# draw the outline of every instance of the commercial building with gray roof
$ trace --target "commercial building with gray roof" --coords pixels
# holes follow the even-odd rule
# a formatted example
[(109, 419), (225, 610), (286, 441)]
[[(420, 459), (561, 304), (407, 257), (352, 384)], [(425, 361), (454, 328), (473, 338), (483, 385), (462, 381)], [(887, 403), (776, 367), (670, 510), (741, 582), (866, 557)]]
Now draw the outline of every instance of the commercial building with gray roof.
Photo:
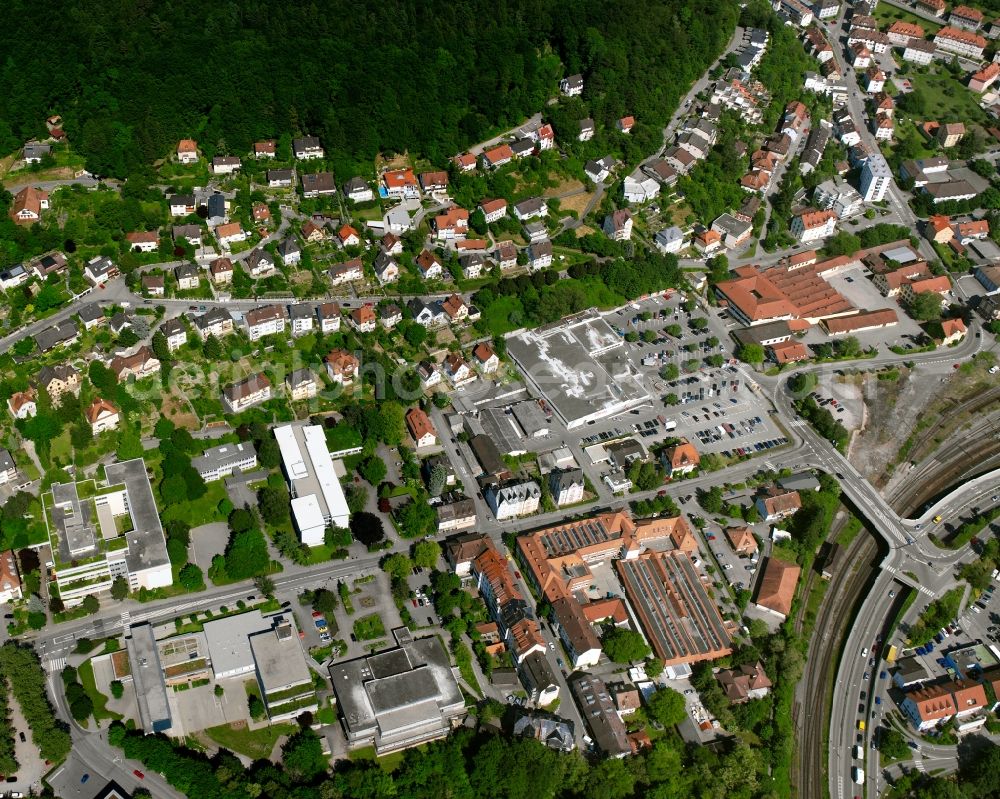
[(569, 430), (578, 428), (593, 420), (604, 419), (650, 401), (650, 396), (639, 375), (622, 355), (623, 340), (594, 308), (535, 329), (523, 331), (507, 339), (508, 352), (525, 376), (533, 391), (543, 398)]
[(148, 622), (132, 626), (126, 644), (133, 683), (137, 699), (141, 727), (148, 733), (163, 732), (171, 728), (172, 723), (163, 671), (161, 666), (157, 644), (152, 626)]
[(446, 736), (457, 718), (465, 712), (464, 700), (451, 666), (449, 656), (436, 636), (412, 640), (402, 635), (396, 648), (330, 666), (330, 674), (349, 748), (373, 745), (379, 754), (405, 748)]

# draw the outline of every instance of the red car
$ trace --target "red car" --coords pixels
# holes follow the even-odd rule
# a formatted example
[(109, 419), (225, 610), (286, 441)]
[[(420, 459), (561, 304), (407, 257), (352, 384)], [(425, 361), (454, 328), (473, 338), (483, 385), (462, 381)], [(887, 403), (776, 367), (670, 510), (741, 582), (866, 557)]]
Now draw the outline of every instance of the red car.
[(138, 769), (134, 769), (136, 770), (133, 770), (133, 774), (140, 779), (144, 779), (144, 773)]
[(321, 613), (321, 612), (313, 610), (312, 614), (311, 614), (313, 618), (320, 618), (322, 614)]

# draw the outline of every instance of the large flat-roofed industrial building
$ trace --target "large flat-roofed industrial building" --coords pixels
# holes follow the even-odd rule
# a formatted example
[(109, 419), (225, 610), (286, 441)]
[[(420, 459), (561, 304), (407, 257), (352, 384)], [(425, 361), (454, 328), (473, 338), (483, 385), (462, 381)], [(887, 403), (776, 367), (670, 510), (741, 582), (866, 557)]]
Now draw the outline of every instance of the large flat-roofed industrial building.
[(655, 654), (668, 666), (692, 663), (719, 658), (731, 653), (731, 640), (717, 607), (709, 596), (689, 555), (679, 550), (657, 552), (648, 551), (633, 559), (616, 561), (615, 565), (630, 604)]
[(446, 736), (452, 728), (454, 720), (465, 712), (464, 700), (451, 666), (449, 656), (436, 636), (412, 640), (404, 629), (396, 648), (329, 666), (332, 682), (349, 748), (373, 745), (379, 754), (405, 748)]
[(274, 429), (291, 495), (291, 509), (302, 542), (310, 547), (323, 544), (327, 526), (348, 527), (349, 509), (328, 448), (323, 428), (318, 425), (286, 425)]
[(536, 329), (522, 331), (507, 338), (508, 353), (514, 359), (532, 390), (545, 400), (568, 429), (578, 428), (593, 420), (606, 419), (650, 400), (650, 396), (638, 373), (624, 356), (624, 341), (595, 309), (590, 309)]

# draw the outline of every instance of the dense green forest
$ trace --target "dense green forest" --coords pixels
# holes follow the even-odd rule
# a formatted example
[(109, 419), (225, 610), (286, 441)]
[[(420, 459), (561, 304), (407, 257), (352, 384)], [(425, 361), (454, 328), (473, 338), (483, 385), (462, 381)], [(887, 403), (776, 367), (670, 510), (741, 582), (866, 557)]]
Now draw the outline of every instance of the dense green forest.
[(51, 113), (61, 113), (67, 134), (95, 173), (123, 177), (170, 152), (180, 137), (196, 137), (205, 155), (248, 152), (254, 140), (286, 134), (319, 134), (338, 172), (356, 174), (380, 152), (407, 150), (440, 164), (466, 146), (544, 109), (561, 75), (582, 72), (587, 82), (584, 100), (597, 121), (609, 126), (625, 113), (637, 116), (636, 135), (654, 137), (688, 86), (723, 48), (735, 25), (738, 6), (730, 0), (546, 0), (510, 0), (500, 4), (483, 0), (367, 0), (298, 4), (267, 0), (212, 3), (178, 0), (163, 5), (142, 0), (8, 0), (7, 15), (18, 23), (0, 28), (0, 149), (10, 152), (30, 137), (45, 135), (44, 119)]
[[(124, 755), (141, 761), (186, 795), (203, 799), (257, 797), (309, 799), (470, 799), (489, 796), (498, 799), (707, 799), (745, 799), (786, 795), (761, 775), (762, 754), (736, 738), (717, 748), (688, 746), (672, 733), (663, 734), (643, 755), (623, 760), (609, 759), (589, 763), (579, 753), (559, 754), (532, 740), (512, 740), (496, 735), (460, 730), (445, 740), (405, 752), (398, 767), (391, 773), (371, 761), (341, 761), (331, 774), (318, 737), (308, 728), (292, 736), (282, 748), (282, 766), (260, 760), (247, 770), (233, 754), (223, 750), (212, 760), (161, 735), (149, 736), (127, 731), (116, 721), (110, 729), (109, 742), (124, 749)], [(996, 769), (1000, 764), (1000, 749), (983, 738), (973, 738), (960, 748), (958, 777), (932, 776), (916, 771), (902, 779), (897, 796), (918, 799), (985, 799), (996, 795)]]

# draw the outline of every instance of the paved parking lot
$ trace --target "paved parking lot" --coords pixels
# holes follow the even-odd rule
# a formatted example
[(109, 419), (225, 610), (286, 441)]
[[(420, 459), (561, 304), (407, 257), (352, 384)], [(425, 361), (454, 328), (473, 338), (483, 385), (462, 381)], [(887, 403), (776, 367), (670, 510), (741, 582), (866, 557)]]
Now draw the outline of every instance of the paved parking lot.
[(194, 528), (191, 532), (191, 547), (193, 551), (193, 562), (207, 572), (214, 556), (224, 552), (230, 533), (228, 526), (225, 522), (215, 522)]
[[(720, 575), (735, 589), (751, 589), (760, 560), (754, 560), (749, 556), (736, 553), (732, 548), (724, 530), (713, 527), (705, 529), (706, 538)], [(761, 534), (756, 528), (763, 529), (767, 525), (748, 525), (753, 529), (759, 539)]]
[(245, 721), (251, 724), (248, 705), (248, 697), (243, 683), (254, 678), (251, 674), (219, 681), (224, 690), (223, 697), (215, 697), (213, 684), (194, 687), (184, 691), (176, 692), (169, 688), (167, 692), (173, 723), (172, 734), (179, 735), (237, 721)]
[(994, 580), (990, 587), (975, 601), (970, 601), (958, 621), (958, 625), (969, 640), (974, 641), (978, 640), (988, 645), (997, 646), (1000, 641), (1000, 593), (997, 589), (998, 581)]
[[(31, 788), (39, 789), (41, 778), (47, 769), (32, 741), (30, 728), (23, 716), (16, 698), (9, 694), (10, 718), (14, 733), (14, 753), (19, 767), (16, 775), (6, 775), (7, 777), (16, 776), (16, 782), (1, 783), (4, 791), (18, 792), (27, 794)], [(23, 742), (20, 737), (22, 733), (25, 738)]]
[(71, 753), (68, 759), (49, 776), (48, 781), (56, 795), (64, 799), (90, 799), (98, 794), (103, 786), (108, 782), (108, 778), (91, 766), (84, 762), (80, 756), (75, 753)]

